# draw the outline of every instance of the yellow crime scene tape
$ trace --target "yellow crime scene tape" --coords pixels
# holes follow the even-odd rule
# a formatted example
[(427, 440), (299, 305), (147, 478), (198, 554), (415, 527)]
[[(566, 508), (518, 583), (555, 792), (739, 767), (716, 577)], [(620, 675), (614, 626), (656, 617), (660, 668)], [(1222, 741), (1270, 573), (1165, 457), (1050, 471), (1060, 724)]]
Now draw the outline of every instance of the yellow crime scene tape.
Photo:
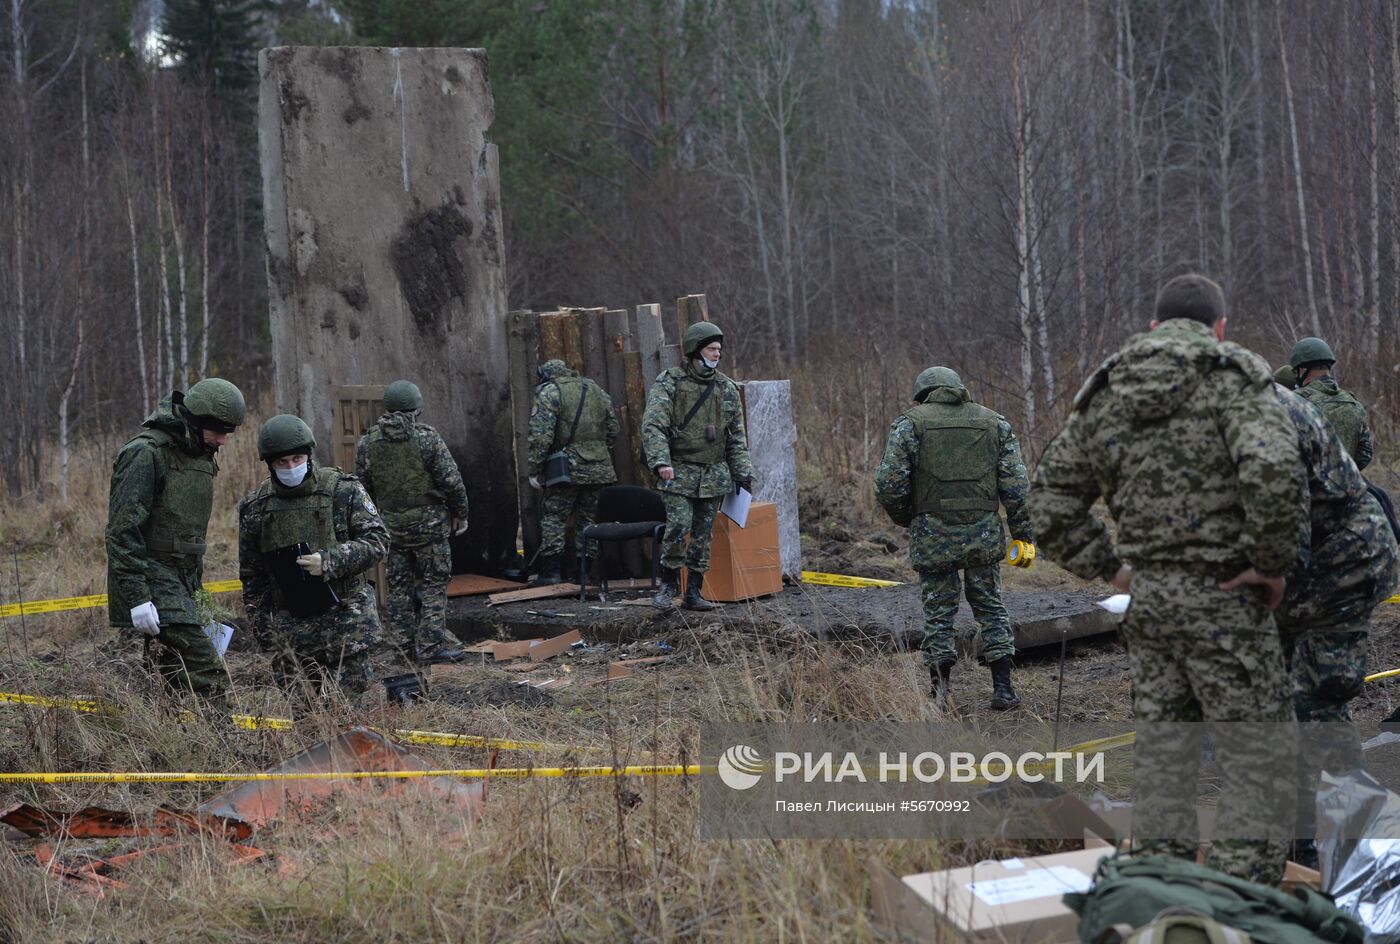
[(610, 766), (440, 769), (430, 770), (272, 772), (222, 773), (178, 772), (70, 772), (0, 773), (0, 783), (223, 783), (253, 781), (412, 779), (435, 777), (450, 777), (475, 779), (588, 778), (610, 778), (634, 776), (691, 776), (716, 770), (698, 765), (645, 765), (618, 767)]
[[(0, 618), (105, 607), (108, 602), (108, 594), (97, 594), (84, 596), (0, 605)], [(224, 593), (240, 590), (242, 585), (240, 580), (234, 579), (204, 583), (204, 588), (212, 593)]]
[[(443, 732), (396, 729), (390, 733), (409, 744), (529, 751), (570, 751), (591, 752), (611, 749), (547, 742), (531, 742)], [(52, 698), (16, 693), (0, 692), (0, 704), (19, 704), (42, 708), (66, 708), (85, 713), (118, 714), (118, 709), (90, 700)], [(289, 730), (294, 726), (291, 719), (245, 715), (234, 715), (231, 720), (236, 727), (246, 730)], [(193, 719), (192, 713), (184, 712), (177, 718), (183, 723)]]
[(896, 581), (808, 571), (801, 571), (801, 581), (805, 584), (851, 588), (873, 588), (899, 586), (901, 582)]
[[(338, 771), (226, 773), (176, 772), (32, 772), (0, 773), (0, 783), (33, 783), (52, 784), (75, 783), (222, 783), (254, 781), (408, 779), (431, 777), (450, 777), (470, 779), (594, 778), (664, 776), (694, 776), (717, 773), (716, 765), (685, 765), (578, 766), (568, 767), (480, 768), (388, 771)], [(1066, 747), (1065, 752), (1072, 754), (1095, 753), (1131, 744), (1134, 739), (1133, 731)], [(1052, 762), (1029, 765), (1034, 769), (1050, 769)]]

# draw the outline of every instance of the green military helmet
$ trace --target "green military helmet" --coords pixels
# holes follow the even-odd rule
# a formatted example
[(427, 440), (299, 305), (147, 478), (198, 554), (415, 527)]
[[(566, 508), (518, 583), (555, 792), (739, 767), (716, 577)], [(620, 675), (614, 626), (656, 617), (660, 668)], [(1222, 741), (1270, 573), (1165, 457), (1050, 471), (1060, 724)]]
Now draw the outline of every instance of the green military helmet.
[(300, 418), (294, 415), (282, 414), (271, 418), (264, 423), (258, 434), (258, 447), (260, 460), (270, 462), (285, 455), (300, 454), (312, 455), (316, 443), (311, 428)]
[(195, 383), (184, 395), (182, 404), (196, 426), (217, 432), (230, 433), (243, 423), (246, 417), (246, 404), (243, 394), (233, 383), (220, 378), (206, 378)]
[(565, 361), (556, 358), (545, 361), (537, 369), (537, 379), (539, 383), (545, 383), (573, 373), (568, 367)]
[(1314, 337), (1304, 337), (1293, 346), (1289, 359), (1290, 366), (1296, 369), (1308, 365), (1319, 363), (1324, 363), (1329, 366), (1335, 363), (1336, 359), (1331, 348), (1324, 340)]
[(716, 324), (709, 322), (697, 322), (686, 329), (683, 336), (683, 351), (686, 357), (696, 357), (703, 348), (715, 341), (723, 341), (723, 332)]
[(407, 380), (397, 380), (389, 385), (386, 389), (383, 399), (385, 409), (391, 412), (413, 412), (421, 409), (423, 400), (420, 390), (415, 384)]
[(1294, 369), (1289, 366), (1285, 365), (1279, 367), (1274, 373), (1273, 378), (1275, 382), (1291, 390), (1295, 388), (1296, 384), (1296, 375)]
[(914, 386), (913, 397), (914, 401), (921, 401), (932, 390), (938, 387), (963, 387), (959, 374), (949, 368), (937, 366), (925, 369), (918, 376)]

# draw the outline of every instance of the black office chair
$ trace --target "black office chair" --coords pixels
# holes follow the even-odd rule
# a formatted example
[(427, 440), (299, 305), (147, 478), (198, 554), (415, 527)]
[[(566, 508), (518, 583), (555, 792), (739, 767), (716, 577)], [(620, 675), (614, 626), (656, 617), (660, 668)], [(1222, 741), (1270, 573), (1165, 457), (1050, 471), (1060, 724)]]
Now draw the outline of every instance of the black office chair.
[[(654, 590), (658, 585), (660, 545), (665, 526), (665, 508), (659, 493), (651, 489), (636, 486), (615, 485), (604, 488), (600, 494), (596, 522), (583, 530), (584, 541), (617, 542), (652, 537), (651, 586)], [(588, 575), (585, 562), (580, 560), (580, 601), (586, 598)], [(601, 575), (602, 591), (607, 591), (606, 568)]]

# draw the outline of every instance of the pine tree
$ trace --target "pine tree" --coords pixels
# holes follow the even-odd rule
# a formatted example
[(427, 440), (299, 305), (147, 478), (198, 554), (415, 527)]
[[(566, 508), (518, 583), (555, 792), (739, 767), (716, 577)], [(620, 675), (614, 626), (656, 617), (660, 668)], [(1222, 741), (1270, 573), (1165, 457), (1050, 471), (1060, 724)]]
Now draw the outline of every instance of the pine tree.
[(166, 52), (179, 61), (192, 80), (219, 93), (238, 93), (250, 88), (256, 80), (257, 29), (260, 13), (267, 8), (266, 0), (165, 0), (165, 15), (162, 28)]

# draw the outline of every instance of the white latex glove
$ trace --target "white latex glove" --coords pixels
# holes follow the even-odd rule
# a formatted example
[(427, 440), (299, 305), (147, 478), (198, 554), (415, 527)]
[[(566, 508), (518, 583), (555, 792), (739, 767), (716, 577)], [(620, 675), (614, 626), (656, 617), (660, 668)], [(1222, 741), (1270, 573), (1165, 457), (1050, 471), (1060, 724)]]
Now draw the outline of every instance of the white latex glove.
[(321, 552), (316, 552), (311, 554), (300, 556), (296, 559), (296, 563), (302, 567), (306, 572), (313, 576), (323, 576), (323, 560)]
[(529, 486), (537, 490), (542, 489), (543, 485), (537, 477), (531, 476), (528, 480)]
[(148, 601), (130, 610), (130, 615), (134, 629), (138, 632), (148, 636), (154, 637), (159, 635), (159, 629), (160, 621), (158, 611), (152, 602)]
[(467, 532), (469, 525), (468, 520), (463, 518), (453, 518), (452, 535), (459, 536)]

